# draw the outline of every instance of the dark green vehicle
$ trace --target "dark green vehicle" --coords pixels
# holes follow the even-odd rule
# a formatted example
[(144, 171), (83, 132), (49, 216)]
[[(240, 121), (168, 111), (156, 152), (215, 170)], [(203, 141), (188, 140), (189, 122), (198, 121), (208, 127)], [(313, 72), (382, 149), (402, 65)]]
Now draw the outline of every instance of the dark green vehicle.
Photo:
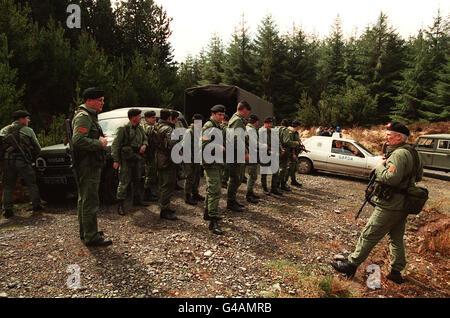
[(421, 157), (424, 167), (424, 168), (443, 171), (448, 172), (450, 171), (450, 134), (435, 134), (431, 135), (426, 135), (420, 136), (416, 144), (416, 148)]
[[(60, 201), (65, 199), (69, 193), (76, 193), (76, 186), (75, 181), (71, 167), (71, 158), (69, 154), (69, 146), (62, 143), (44, 148), (43, 147), (35, 165), (36, 169), (37, 182), (42, 199), (48, 202)], [(117, 128), (129, 121), (127, 113), (130, 108), (122, 108), (98, 114), (99, 123), (108, 141), (107, 152), (107, 161), (102, 171), (100, 187), (100, 197), (103, 202), (109, 204), (115, 202), (118, 180), (113, 165), (111, 154), (111, 145), (116, 133)], [(152, 110), (156, 112), (156, 117), (159, 118), (161, 108), (143, 107), (132, 107), (142, 109), (142, 115), (146, 112)], [(180, 113), (178, 123), (179, 127), (188, 127), (183, 115)]]

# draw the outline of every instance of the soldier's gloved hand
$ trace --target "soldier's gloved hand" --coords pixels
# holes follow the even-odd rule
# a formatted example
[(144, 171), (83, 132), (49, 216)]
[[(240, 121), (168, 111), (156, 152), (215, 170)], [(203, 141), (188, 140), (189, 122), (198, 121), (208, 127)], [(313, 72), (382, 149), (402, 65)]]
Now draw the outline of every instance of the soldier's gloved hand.
[(107, 145), (107, 139), (101, 136), (100, 135), (99, 139), (102, 143), (102, 146), (105, 148)]
[(142, 154), (144, 153), (146, 149), (146, 145), (142, 145), (140, 148), (140, 149), (139, 153)]
[(113, 164), (113, 168), (116, 170), (119, 168), (120, 164), (119, 162), (114, 162)]

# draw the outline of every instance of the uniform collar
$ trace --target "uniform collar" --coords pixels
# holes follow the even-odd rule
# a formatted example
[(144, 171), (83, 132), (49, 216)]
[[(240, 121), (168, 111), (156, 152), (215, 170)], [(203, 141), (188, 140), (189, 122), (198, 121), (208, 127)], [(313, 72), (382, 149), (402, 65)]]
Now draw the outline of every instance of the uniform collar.
[(82, 108), (86, 110), (86, 111), (92, 115), (96, 115), (98, 114), (97, 111), (89, 107), (84, 104), (83, 104), (79, 106), (81, 107), (79, 108)]
[(219, 127), (220, 125), (211, 115), (210, 120), (213, 124), (215, 127)]
[(403, 142), (394, 146), (387, 146), (386, 149), (386, 155), (388, 156), (392, 154), (392, 152), (401, 147), (405, 145), (407, 143)]

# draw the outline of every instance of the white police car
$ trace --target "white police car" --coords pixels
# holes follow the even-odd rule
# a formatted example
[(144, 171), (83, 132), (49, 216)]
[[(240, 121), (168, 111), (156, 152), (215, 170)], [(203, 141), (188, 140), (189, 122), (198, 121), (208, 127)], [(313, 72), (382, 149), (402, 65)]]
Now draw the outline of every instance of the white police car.
[(309, 152), (302, 152), (299, 156), (298, 172), (305, 174), (311, 173), (314, 170), (321, 170), (335, 173), (367, 178), (370, 176), (371, 171), (375, 168), (377, 163), (381, 158), (381, 156), (376, 156), (361, 144), (356, 141), (342, 138), (318, 136), (314, 136), (304, 140), (303, 143)]

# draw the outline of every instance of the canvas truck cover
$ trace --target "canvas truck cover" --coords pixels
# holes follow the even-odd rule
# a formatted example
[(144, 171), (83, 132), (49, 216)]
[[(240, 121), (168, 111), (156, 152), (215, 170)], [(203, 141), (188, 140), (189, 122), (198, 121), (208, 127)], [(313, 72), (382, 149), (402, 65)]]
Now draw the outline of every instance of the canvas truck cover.
[(273, 116), (273, 105), (257, 96), (236, 86), (220, 85), (208, 85), (204, 86), (189, 88), (185, 90), (184, 112), (186, 120), (190, 123), (194, 114), (198, 113), (203, 115), (208, 120), (211, 114), (210, 110), (214, 105), (221, 104), (226, 107), (226, 113), (230, 118), (236, 111), (238, 103), (242, 100), (246, 100), (252, 108), (251, 113), (257, 115), (260, 119), (259, 125), (261, 126), (265, 117), (269, 116)]

